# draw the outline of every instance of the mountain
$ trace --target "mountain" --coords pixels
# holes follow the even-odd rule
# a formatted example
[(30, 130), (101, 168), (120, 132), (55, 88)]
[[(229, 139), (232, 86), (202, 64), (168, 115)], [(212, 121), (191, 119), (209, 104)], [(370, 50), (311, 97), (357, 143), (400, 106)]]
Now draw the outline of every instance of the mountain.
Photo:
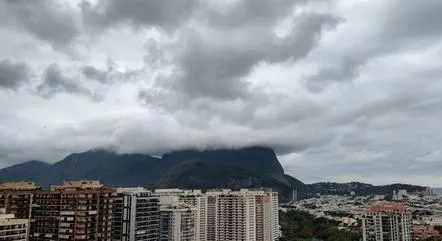
[(45, 171), (51, 166), (45, 162), (34, 160), (28, 162), (15, 165), (0, 170), (0, 176), (1, 176), (0, 180), (16, 180), (20, 179), (20, 181), (22, 177), (31, 177), (40, 178), (45, 175)]
[(119, 154), (106, 150), (93, 150), (81, 153), (70, 154), (62, 160), (51, 165), (38, 161), (32, 161), (5, 168), (0, 170), (0, 181), (24, 180), (33, 181), (44, 187), (54, 184), (61, 183), (65, 180), (88, 179), (97, 179), (107, 186), (144, 186), (150, 188), (166, 188), (170, 187), (207, 189), (212, 188), (239, 188), (270, 187), (280, 192), (282, 199), (289, 199), (294, 187), (303, 191), (304, 184), (298, 180), (286, 174), (272, 149), (264, 147), (248, 147), (237, 149), (227, 149), (201, 150), (192, 149), (169, 152), (159, 158), (144, 154)]
[(305, 189), (308, 196), (312, 196), (317, 194), (326, 195), (349, 195), (353, 191), (356, 195), (360, 196), (377, 195), (392, 195), (393, 190), (407, 190), (408, 193), (419, 193), (425, 191), (427, 187), (405, 184), (394, 184), (377, 186), (369, 184), (357, 182), (344, 183), (326, 182), (321, 182), (319, 183), (309, 184), (305, 185)]

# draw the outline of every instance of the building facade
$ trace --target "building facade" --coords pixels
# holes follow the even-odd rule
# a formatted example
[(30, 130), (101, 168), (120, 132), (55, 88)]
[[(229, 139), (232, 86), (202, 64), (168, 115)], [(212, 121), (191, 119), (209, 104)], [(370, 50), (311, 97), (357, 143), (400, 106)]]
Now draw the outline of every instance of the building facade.
[(119, 188), (117, 191), (117, 195), (114, 202), (114, 216), (112, 228), (112, 241), (157, 241), (159, 238), (159, 211), (160, 207), (159, 202), (159, 198), (152, 193), (143, 188)]
[(34, 192), (40, 188), (32, 182), (10, 182), (0, 184), (0, 208), (4, 208), (6, 213), (13, 214), (15, 218), (28, 220), (27, 229), (27, 233), (30, 234), (30, 224), (32, 211), (32, 207)]
[(279, 239), (279, 224), (278, 201), (278, 193), (267, 190), (252, 190), (242, 189), (239, 191), (232, 191), (227, 189), (207, 192), (208, 209), (207, 224), (208, 241), (215, 241), (240, 240), (247, 241), (251, 240), (262, 241), (275, 241)]
[(199, 190), (193, 190), (171, 189), (158, 189), (154, 191), (160, 198), (160, 202), (164, 205), (169, 205), (174, 204), (183, 203), (191, 207), (195, 208), (195, 223), (194, 227), (195, 231), (195, 241), (207, 241), (207, 196)]
[(240, 241), (256, 241), (256, 203), (255, 196), (249, 193), (235, 192), (229, 192), (217, 195), (216, 206), (216, 216), (215, 227), (210, 227), (215, 229), (215, 241), (221, 241), (237, 240)]
[(53, 186), (49, 189), (42, 189), (30, 182), (24, 182), (0, 184), (0, 208), (4, 208), (6, 212), (14, 215), (24, 223), (25, 234), (29, 235), (28, 241), (73, 240), (120, 241), (226, 241), (277, 241), (279, 236), (278, 193), (267, 190), (252, 190), (242, 189), (238, 191), (234, 191), (227, 189), (209, 191), (204, 193), (200, 190), (158, 189), (153, 192), (142, 188), (127, 188), (111, 189), (105, 188), (97, 181), (70, 181), (58, 186)]
[(179, 196), (179, 201), (184, 203), (195, 208), (196, 210), (196, 215), (195, 234), (196, 232), (195, 241), (207, 241), (207, 195), (202, 194), (200, 190), (193, 190), (191, 191), (186, 191)]
[(4, 209), (0, 209), (0, 240), (28, 241), (28, 219), (19, 219), (15, 218), (14, 214), (7, 214), (5, 209), (3, 208)]
[(27, 183), (22, 183), (27, 188), (19, 187), (21, 183), (16, 183), (0, 187), (0, 204), (9, 213), (15, 214), (19, 218), (30, 220), (28, 230), (29, 236), (29, 240), (34, 241), (65, 240), (86, 240), (107, 241), (111, 241), (111, 228), (113, 213), (113, 194), (116, 190), (103, 188), (101, 184), (97, 181), (83, 181), (70, 181), (58, 186), (53, 186), (49, 189), (45, 190), (40, 189)]
[(278, 201), (278, 195), (274, 192), (256, 191), (251, 193), (255, 196), (256, 214), (256, 241), (274, 241), (278, 240), (279, 236), (279, 224)]
[(195, 241), (197, 235), (195, 231), (196, 219), (196, 208), (195, 208), (183, 203), (177, 203), (173, 204), (169, 204), (165, 205), (160, 208), (160, 241)]
[(372, 206), (364, 211), (362, 224), (363, 234), (363, 241), (412, 241), (412, 230), (411, 215), (404, 204), (400, 203), (381, 203)]

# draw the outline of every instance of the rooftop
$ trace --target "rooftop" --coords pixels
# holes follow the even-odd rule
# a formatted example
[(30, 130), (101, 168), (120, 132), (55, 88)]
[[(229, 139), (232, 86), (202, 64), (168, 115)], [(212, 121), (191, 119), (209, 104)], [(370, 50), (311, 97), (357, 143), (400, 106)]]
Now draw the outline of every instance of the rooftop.
[(403, 212), (407, 210), (407, 208), (404, 203), (377, 203), (366, 209), (365, 212), (371, 212), (369, 213), (375, 212), (373, 213), (384, 212)]
[(3, 190), (34, 190), (39, 188), (34, 182), (30, 182), (21, 181), (17, 182), (13, 182), (1, 183), (0, 186), (0, 191)]
[(63, 185), (55, 185), (51, 186), (51, 190), (79, 190), (96, 189), (100, 189), (104, 186), (98, 181), (94, 180), (81, 180), (77, 181), (64, 181)]

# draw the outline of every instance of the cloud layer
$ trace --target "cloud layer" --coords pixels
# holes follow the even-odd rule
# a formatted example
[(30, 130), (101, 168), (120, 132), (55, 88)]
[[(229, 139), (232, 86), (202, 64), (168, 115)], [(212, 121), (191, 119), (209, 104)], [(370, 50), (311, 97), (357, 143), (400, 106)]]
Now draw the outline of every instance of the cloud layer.
[(138, 152), (158, 154), (177, 148), (238, 147), (249, 145), (268, 145), (276, 150), (287, 173), (307, 182), (322, 181), (365, 181), (375, 183), (404, 182), (438, 186), (442, 180), (437, 171), (442, 167), (440, 143), (442, 138), (442, 129), (438, 127), (442, 116), (442, 71), (441, 16), (438, 11), (442, 6), (440, 0), (429, 0), (424, 2), (343, 0), (335, 1), (295, 0), (268, 0), (184, 1), (178, 0), (144, 1), (136, 0), (96, 1), (78, 0), (62, 3), (54, 0), (20, 1), (0, 0), (0, 168), (34, 158), (52, 162), (69, 153), (100, 147), (111, 147), (123, 152)]

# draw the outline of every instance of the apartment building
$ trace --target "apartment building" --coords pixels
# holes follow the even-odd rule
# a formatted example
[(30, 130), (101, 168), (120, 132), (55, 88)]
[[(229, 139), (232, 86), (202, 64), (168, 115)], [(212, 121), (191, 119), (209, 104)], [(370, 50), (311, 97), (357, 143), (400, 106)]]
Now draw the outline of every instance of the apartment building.
[(232, 240), (243, 241), (256, 241), (256, 202), (255, 197), (253, 194), (243, 191), (237, 192), (228, 190), (224, 190), (220, 192), (208, 192), (206, 193), (210, 199), (209, 204), (209, 213), (210, 213), (208, 222), (209, 238), (208, 240), (219, 241), (228, 241)]
[(412, 232), (411, 215), (406, 206), (402, 203), (380, 203), (372, 206), (364, 211), (362, 224), (363, 232), (363, 241), (412, 241)]
[(139, 187), (135, 188), (117, 188), (117, 195), (114, 202), (114, 217), (112, 227), (112, 241), (157, 241), (159, 238), (159, 210), (160, 208), (158, 196), (143, 188)]
[(98, 181), (65, 181), (63, 185), (53, 186), (49, 189), (42, 189), (30, 182), (21, 182), (0, 184), (0, 206), (17, 218), (25, 220), (25, 227), (31, 241), (67, 240), (128, 241), (142, 240), (151, 241), (157, 240), (214, 241), (276, 241), (279, 237), (278, 204), (278, 194), (267, 190), (249, 190), (245, 189), (234, 191), (228, 189), (208, 191), (204, 193), (200, 190), (159, 189), (152, 192), (140, 187), (111, 189), (104, 188)]
[(15, 218), (14, 214), (7, 214), (5, 209), (3, 208), (1, 209), (0, 210), (0, 240), (8, 240), (23, 241), (27, 241), (28, 239), (28, 231), (27, 227), (28, 223), (28, 219), (19, 219)]
[(12, 214), (16, 217), (15, 218), (26, 220), (28, 222), (26, 226), (27, 230), (27, 234), (30, 235), (30, 225), (32, 210), (32, 206), (34, 191), (38, 190), (39, 188), (35, 183), (31, 182), (25, 182), (21, 181), (19, 182), (12, 182), (4, 183), (0, 184), (0, 208), (5, 208), (5, 213)]
[(274, 241), (278, 240), (280, 236), (279, 225), (279, 210), (278, 193), (270, 190), (250, 190), (244, 189), (239, 192), (245, 193), (249, 193), (255, 196), (256, 220), (256, 237), (257, 241)]
[(161, 206), (183, 203), (188, 205), (196, 209), (195, 224), (194, 228), (196, 235), (195, 240), (201, 241), (244, 240), (274, 241), (278, 240), (279, 236), (278, 196), (276, 192), (272, 192), (268, 190), (251, 190), (243, 189), (239, 191), (233, 191), (229, 189), (213, 190), (203, 193), (199, 190), (163, 189), (156, 189), (155, 194), (159, 196)]
[(172, 204), (167, 204), (163, 205), (160, 209), (160, 241), (195, 241), (197, 235), (195, 231), (196, 219), (196, 208), (186, 204), (182, 203), (176, 203)]
[(270, 240), (273, 241), (278, 241), (281, 236), (280, 226), (279, 221), (279, 203), (278, 194), (277, 192), (273, 192), (269, 191), (268, 194), (270, 198), (270, 202), (271, 210), (270, 208), (271, 215), (270, 219), (271, 225), (270, 224), (271, 230), (271, 235)]
[(208, 205), (207, 212), (207, 240), (214, 241), (240, 240), (275, 241), (280, 237), (279, 232), (278, 195), (270, 190), (254, 190), (242, 189), (239, 191), (232, 191), (228, 189), (212, 191), (206, 192)]
[(86, 240), (107, 241), (111, 241), (111, 230), (113, 206), (113, 199), (114, 189), (106, 189), (97, 181), (82, 181), (66, 181), (63, 185), (53, 186), (49, 189), (40, 189), (32, 183), (19, 182), (0, 185), (0, 204), (9, 213), (15, 214), (16, 217), (30, 220), (28, 230), (29, 236), (29, 240), (33, 241), (66, 240)]
[(207, 241), (207, 196), (203, 194), (200, 190), (192, 190), (190, 191), (184, 191), (179, 197), (179, 201), (191, 206), (196, 209), (196, 220), (195, 231), (196, 235), (195, 240), (198, 241)]
[(199, 190), (193, 190), (171, 189), (158, 189), (154, 192), (161, 198), (161, 203), (167, 205), (167, 204), (182, 203), (189, 205), (191, 207), (195, 208), (195, 231), (196, 235), (195, 237), (195, 241), (207, 241), (207, 196)]

